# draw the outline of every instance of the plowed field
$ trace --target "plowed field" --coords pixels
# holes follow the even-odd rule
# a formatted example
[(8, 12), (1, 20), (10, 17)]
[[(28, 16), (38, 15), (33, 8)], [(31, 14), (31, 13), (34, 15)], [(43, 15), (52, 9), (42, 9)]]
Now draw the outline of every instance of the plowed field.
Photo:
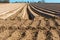
[[(0, 40), (60, 40), (60, 12), (58, 6), (60, 6), (60, 4), (42, 4), (34, 3), (36, 4), (32, 3), (28, 4), (29, 3), (9, 3), (11, 4), (5, 3), (7, 4), (0, 4)], [(56, 8), (54, 7), (53, 6), (53, 5), (57, 7)]]

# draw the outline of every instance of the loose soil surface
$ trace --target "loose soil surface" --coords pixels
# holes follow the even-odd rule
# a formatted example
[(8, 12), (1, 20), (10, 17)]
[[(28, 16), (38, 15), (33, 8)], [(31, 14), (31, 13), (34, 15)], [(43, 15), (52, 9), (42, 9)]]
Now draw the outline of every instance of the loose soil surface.
[[(0, 8), (1, 12), (0, 10), (0, 40), (60, 40), (60, 12), (59, 14), (58, 10), (53, 11), (52, 9), (52, 11), (41, 7), (42, 5), (40, 6), (41, 5), (34, 3), (36, 4), (31, 3), (33, 4), (23, 3), (15, 3), (17, 4), (13, 3), (15, 4), (0, 4), (1, 5)], [(54, 3), (55, 7), (57, 4), (55, 5)], [(48, 6), (46, 5), (44, 5), (44, 6)], [(7, 8), (4, 7), (5, 5), (6, 7)], [(50, 6), (52, 5), (51, 3)]]

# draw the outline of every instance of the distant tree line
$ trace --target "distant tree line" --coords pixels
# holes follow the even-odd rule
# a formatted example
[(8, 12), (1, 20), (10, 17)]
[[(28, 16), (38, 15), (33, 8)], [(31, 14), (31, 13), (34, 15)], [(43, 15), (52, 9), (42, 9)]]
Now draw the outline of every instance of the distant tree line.
[(0, 2), (1, 3), (10, 3), (8, 2)]
[(38, 1), (38, 3), (45, 3), (45, 0), (41, 0), (43, 1)]
[(0, 0), (0, 3), (9, 3), (9, 0)]
[[(19, 2), (17, 1), (12, 3), (45, 3), (45, 1), (43, 0), (40, 1), (36, 2), (33, 1), (33, 2), (26, 1), (28, 2)], [(0, 3), (9, 3), (9, 0), (0, 0)]]

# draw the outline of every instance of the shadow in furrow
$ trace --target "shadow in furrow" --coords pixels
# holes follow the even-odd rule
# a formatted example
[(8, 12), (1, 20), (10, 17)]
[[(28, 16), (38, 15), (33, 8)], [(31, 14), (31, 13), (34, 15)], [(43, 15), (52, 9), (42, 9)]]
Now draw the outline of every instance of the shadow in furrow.
[(28, 15), (30, 20), (34, 20), (35, 16), (30, 12), (28, 8), (27, 9)]
[(24, 31), (22, 34), (22, 36), (23, 38), (26, 34)]
[(38, 32), (35, 32), (34, 39), (35, 40), (37, 40)]
[(47, 37), (46, 40), (54, 40), (51, 38), (51, 34), (52, 35), (50, 31), (47, 31), (46, 36)]

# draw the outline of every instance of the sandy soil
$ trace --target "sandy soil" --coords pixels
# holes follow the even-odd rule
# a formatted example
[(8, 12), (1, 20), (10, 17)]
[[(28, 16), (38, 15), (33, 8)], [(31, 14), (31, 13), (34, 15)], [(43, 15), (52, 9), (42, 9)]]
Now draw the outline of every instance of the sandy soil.
[[(58, 15), (51, 14), (54, 13), (56, 14), (57, 13), (47, 10), (46, 12), (46, 9), (39, 8), (35, 6), (35, 4), (21, 3), (15, 3), (17, 4), (13, 3), (15, 4), (0, 4), (1, 5), (0, 8), (0, 40), (60, 40), (60, 19)], [(38, 11), (37, 12), (37, 10), (38, 10)], [(44, 10), (45, 10), (45, 11), (44, 12)], [(50, 13), (47, 13), (48, 12)], [(53, 15), (55, 16), (52, 16)], [(58, 17), (55, 17), (56, 16)]]

